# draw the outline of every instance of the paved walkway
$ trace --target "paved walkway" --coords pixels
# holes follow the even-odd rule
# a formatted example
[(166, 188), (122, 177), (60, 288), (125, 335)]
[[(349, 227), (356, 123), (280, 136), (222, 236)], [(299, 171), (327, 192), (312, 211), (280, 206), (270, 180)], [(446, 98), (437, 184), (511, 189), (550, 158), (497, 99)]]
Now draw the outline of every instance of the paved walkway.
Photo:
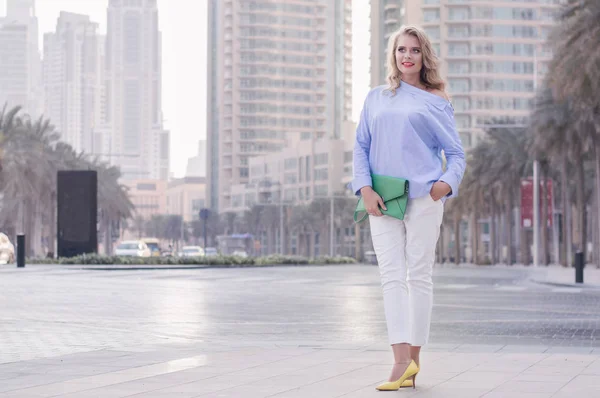
[(100, 350), (44, 359), (0, 365), (0, 398), (49, 397), (141, 397), (156, 398), (179, 397), (341, 397), (380, 397), (385, 396), (457, 398), (483, 397), (488, 398), (550, 398), (597, 397), (600, 390), (600, 353), (589, 349), (579, 350), (532, 346), (430, 345), (422, 355), (423, 368), (417, 379), (417, 389), (404, 389), (395, 393), (378, 392), (374, 388), (390, 370), (390, 352), (386, 345), (355, 346), (347, 345), (298, 345), (291, 342), (284, 345), (261, 344), (225, 345), (204, 343), (139, 346), (114, 350)]
[(540, 267), (537, 271), (539, 275), (538, 280), (549, 283), (560, 284), (588, 288), (600, 288), (600, 269), (596, 268), (595, 265), (589, 265), (584, 268), (584, 284), (579, 284), (575, 283), (575, 269), (558, 266)]
[(386, 340), (377, 267), (364, 265), (349, 266), (190, 270), (98, 271), (32, 266), (22, 270), (3, 268), (0, 275), (0, 398), (82, 397), (250, 397), (374, 397), (397, 396), (448, 398), (554, 398), (597, 397), (600, 385), (600, 290), (531, 283), (532, 277), (559, 275), (562, 270), (544, 269), (532, 271), (527, 267), (439, 267), (434, 271), (435, 291), (432, 343), (424, 349), (417, 388), (388, 393), (373, 389), (388, 376), (393, 358)]

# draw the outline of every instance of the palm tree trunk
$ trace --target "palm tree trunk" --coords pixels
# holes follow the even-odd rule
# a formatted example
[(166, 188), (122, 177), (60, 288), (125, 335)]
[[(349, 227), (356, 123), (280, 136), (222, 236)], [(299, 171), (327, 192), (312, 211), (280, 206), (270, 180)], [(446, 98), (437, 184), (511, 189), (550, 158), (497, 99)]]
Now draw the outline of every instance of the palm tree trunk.
[(43, 256), (42, 238), (43, 232), (43, 227), (41, 205), (41, 199), (33, 199), (33, 223), (32, 221), (33, 228), (32, 235), (33, 239), (32, 244), (33, 248), (33, 252), (35, 256)]
[(542, 250), (541, 263), (545, 265), (549, 265), (548, 231), (548, 187), (547, 183), (548, 175), (547, 164), (542, 167), (542, 187), (541, 191), (542, 203), (542, 208), (540, 226), (540, 237), (542, 245), (541, 244)]
[(104, 215), (104, 237), (105, 253), (108, 255), (112, 255), (112, 240), (111, 221), (108, 215)]
[(24, 200), (24, 209), (25, 213), (23, 218), (24, 220), (23, 232), (25, 235), (25, 254), (27, 258), (33, 256), (33, 244), (34, 240), (33, 225), (33, 199), (28, 198)]
[(472, 240), (472, 262), (475, 264), (479, 264), (479, 234), (480, 230), (479, 226), (478, 213), (477, 208), (473, 215), (473, 222), (472, 229), (473, 233)]
[(496, 254), (497, 253), (496, 248), (497, 247), (496, 243), (497, 232), (496, 208), (495, 204), (491, 204), (491, 206), (489, 232), (490, 256), (489, 259), (492, 265), (497, 263)]
[(49, 242), (49, 250), (54, 258), (57, 254), (56, 253), (57, 248), (56, 244), (57, 234), (57, 222), (56, 218), (57, 204), (56, 193), (52, 191), (51, 196), (49, 213), (50, 211)]
[(461, 262), (461, 242), (460, 235), (461, 217), (457, 214), (454, 218), (454, 238), (455, 236), (454, 243), (454, 263), (458, 266)]
[(523, 226), (521, 226), (520, 247), (521, 264), (524, 265), (529, 265), (530, 261), (528, 260), (530, 259), (529, 252), (529, 236), (527, 228)]
[(583, 159), (581, 157), (576, 163), (576, 195), (577, 217), (578, 236), (579, 238), (577, 245), (578, 250), (584, 254), (584, 262), (585, 264), (585, 259), (587, 240), (587, 235), (585, 219), (586, 217), (585, 188), (585, 179)]
[(438, 239), (436, 243), (435, 260), (438, 264), (442, 263), (443, 251), (443, 232), (444, 234), (443, 227), (443, 222), (440, 226), (439, 232)]
[(600, 252), (600, 188), (600, 142), (598, 138), (595, 134), (593, 134), (594, 140), (594, 152), (595, 174), (595, 186), (596, 190), (595, 194), (596, 198), (596, 205), (593, 211), (594, 219), (596, 222), (596, 240), (594, 243), (595, 251), (595, 258), (596, 266), (600, 269), (600, 260), (599, 256)]
[(561, 264), (566, 267), (570, 263), (567, 256), (569, 251), (568, 246), (570, 240), (568, 224), (569, 220), (568, 213), (568, 209), (570, 205), (568, 191), (568, 169), (567, 153), (565, 152), (561, 159), (561, 190), (562, 212), (562, 235), (563, 241), (562, 243)]
[(507, 254), (506, 263), (509, 265), (513, 265), (512, 247), (513, 237), (513, 188), (511, 185), (507, 191), (507, 196), (506, 207), (507, 205), (506, 218), (507, 222), (506, 223), (507, 227), (506, 240)]
[(358, 262), (362, 257), (361, 252), (360, 247), (361, 249), (361, 232), (359, 223), (355, 223), (354, 226), (354, 243), (355, 245), (354, 250), (355, 258)]

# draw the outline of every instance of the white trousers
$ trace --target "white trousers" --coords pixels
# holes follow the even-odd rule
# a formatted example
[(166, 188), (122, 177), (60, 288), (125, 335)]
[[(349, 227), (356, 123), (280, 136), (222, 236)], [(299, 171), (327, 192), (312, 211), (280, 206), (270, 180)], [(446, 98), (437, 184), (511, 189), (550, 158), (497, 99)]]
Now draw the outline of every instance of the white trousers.
[(427, 343), (429, 336), (433, 298), (432, 272), (438, 238), (445, 204), (440, 200), (434, 201), (429, 194), (424, 197), (409, 200), (404, 220), (386, 216), (381, 217), (369, 216), (373, 244), (380, 270), (384, 307), (389, 340), (390, 344), (408, 343), (414, 346), (421, 346)]

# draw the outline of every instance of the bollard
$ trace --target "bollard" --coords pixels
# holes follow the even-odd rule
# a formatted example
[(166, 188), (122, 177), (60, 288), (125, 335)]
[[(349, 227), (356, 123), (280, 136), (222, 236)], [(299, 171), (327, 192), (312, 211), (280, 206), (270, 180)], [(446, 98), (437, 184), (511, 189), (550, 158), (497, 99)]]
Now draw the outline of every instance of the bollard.
[(584, 277), (583, 273), (584, 263), (584, 253), (580, 251), (579, 251), (575, 253), (575, 282), (578, 283), (583, 283)]
[(25, 267), (25, 235), (21, 234), (17, 236), (17, 267), (20, 268)]

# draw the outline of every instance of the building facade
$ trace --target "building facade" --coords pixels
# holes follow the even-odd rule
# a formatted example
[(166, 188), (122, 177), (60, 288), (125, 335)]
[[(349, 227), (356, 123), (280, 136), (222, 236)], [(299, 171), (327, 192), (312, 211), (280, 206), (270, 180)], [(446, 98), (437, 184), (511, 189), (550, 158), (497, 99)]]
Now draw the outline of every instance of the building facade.
[(6, 17), (0, 19), (0, 110), (7, 104), (9, 108), (21, 106), (24, 112), (29, 114), (36, 118), (42, 114), (43, 108), (43, 91), (41, 79), (41, 61), (38, 44), (38, 22), (35, 12), (35, 0), (7, 0)]
[(177, 215), (181, 215), (185, 223), (199, 219), (199, 214), (201, 209), (206, 207), (206, 177), (185, 177), (180, 179), (176, 179), (169, 182), (167, 188), (167, 214)]
[(189, 158), (187, 163), (185, 177), (206, 177), (207, 175), (206, 169), (207, 163), (207, 151), (206, 140), (201, 140), (198, 144), (198, 152), (196, 156)]
[(156, 0), (109, 0), (105, 64), (106, 62), (106, 92), (105, 131), (111, 132), (103, 138), (101, 152), (109, 155), (108, 161), (120, 167), (125, 179), (167, 179), (169, 172), (169, 132), (163, 129), (162, 102), (162, 63), (161, 34), (158, 27), (158, 13)]
[(90, 21), (88, 16), (64, 12), (60, 12), (55, 33), (44, 34), (44, 52), (43, 71), (45, 95), (45, 117), (49, 118), (61, 135), (61, 139), (72, 146), (75, 150), (95, 154), (94, 137), (102, 123), (104, 66), (102, 37), (97, 34), (98, 24)]
[(400, 1), (372, 0), (372, 52), (372, 86), (385, 84), (385, 49), (389, 34), (404, 24), (419, 24), (426, 30), (441, 61), (442, 73), (448, 83), (447, 89), (452, 99), (456, 121), (463, 143), (467, 148), (475, 145), (484, 125), (491, 123), (507, 122), (524, 124), (532, 108), (536, 85), (541, 79), (551, 58), (550, 46), (546, 42), (554, 23), (561, 0), (533, 0), (521, 1), (493, 0), (472, 2), (448, 0), (428, 0)]
[(123, 183), (128, 189), (128, 193), (134, 207), (134, 217), (141, 217), (148, 221), (153, 215), (162, 215), (167, 214), (167, 182), (163, 180), (145, 179), (139, 180), (124, 180)]
[(28, 79), (27, 66), (29, 56), (27, 50), (27, 26), (0, 21), (0, 109), (4, 108), (5, 104), (10, 109), (16, 106), (22, 106), (27, 103), (28, 99), (29, 83)]
[(351, 68), (352, 55), (351, 48), (351, 0), (336, 1), (320, 0), (309, 2), (301, 0), (210, 0), (209, 4), (208, 45), (208, 149), (209, 203), (212, 209), (222, 211), (233, 206), (231, 187), (250, 181), (250, 159), (281, 150), (285, 145), (287, 135), (291, 133), (304, 133), (320, 137), (340, 137), (343, 120), (350, 120), (352, 83)]
[[(348, 182), (352, 179), (352, 158), (354, 142), (355, 123), (347, 121), (342, 124), (342, 136), (338, 138), (330, 137), (317, 137), (305, 133), (288, 134), (285, 146), (279, 152), (255, 157), (249, 160), (250, 168), (249, 182), (231, 186), (232, 205), (222, 211), (235, 213), (238, 221), (243, 220), (256, 205), (267, 209), (265, 213), (258, 212), (261, 221), (255, 225), (244, 225), (239, 232), (252, 233), (258, 244), (256, 251), (263, 255), (276, 253), (299, 254), (314, 256), (329, 254), (332, 249), (334, 254), (351, 255), (355, 253), (355, 231), (350, 209), (342, 207), (334, 217), (336, 221), (333, 241), (330, 236), (330, 208), (332, 200), (337, 200), (335, 208), (339, 208), (340, 200), (352, 198), (346, 187)], [(309, 206), (323, 216), (318, 222), (312, 221), (309, 229), (303, 228), (298, 221), (298, 211)], [(273, 225), (274, 220), (283, 220), (282, 225), (279, 221)]]
[(277, 204), (283, 203), (293, 205), (308, 204), (317, 199), (326, 199), (332, 196), (342, 196), (347, 194), (346, 184), (352, 179), (352, 164), (353, 142), (352, 137), (356, 125), (346, 120), (343, 124), (342, 136), (338, 138), (330, 137), (319, 138), (307, 133), (288, 134), (285, 147), (275, 153), (255, 157), (249, 160), (250, 167), (248, 183), (232, 185), (231, 190), (233, 203), (222, 211), (241, 213), (251, 209), (254, 205)]
[(387, 64), (386, 55), (388, 43), (391, 34), (398, 30), (402, 25), (409, 24), (419, 24), (421, 17), (421, 0), (370, 0), (371, 12), (371, 87), (375, 87), (386, 83), (387, 69)]

